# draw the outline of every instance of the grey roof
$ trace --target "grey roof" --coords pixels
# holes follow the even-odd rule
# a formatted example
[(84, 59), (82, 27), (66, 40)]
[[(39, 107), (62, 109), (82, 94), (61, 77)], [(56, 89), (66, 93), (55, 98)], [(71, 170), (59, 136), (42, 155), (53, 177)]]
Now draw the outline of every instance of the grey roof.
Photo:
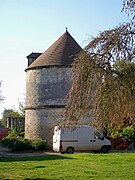
[(61, 37), (57, 40), (42, 54), (25, 70), (32, 69), (37, 67), (54, 66), (64, 66), (71, 65), (73, 63), (75, 55), (77, 55), (82, 49), (79, 45), (69, 33), (67, 30)]
[(39, 57), (42, 53), (39, 53), (33, 52), (26, 57), (28, 58), (35, 58)]

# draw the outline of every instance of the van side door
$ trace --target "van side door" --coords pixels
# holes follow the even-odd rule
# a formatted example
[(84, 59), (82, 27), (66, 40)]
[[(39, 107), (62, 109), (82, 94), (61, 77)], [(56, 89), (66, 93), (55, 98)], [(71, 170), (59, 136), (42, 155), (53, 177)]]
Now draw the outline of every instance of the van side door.
[(89, 127), (78, 127), (78, 150), (82, 151), (86, 151), (93, 150), (94, 146), (94, 137), (93, 128)]

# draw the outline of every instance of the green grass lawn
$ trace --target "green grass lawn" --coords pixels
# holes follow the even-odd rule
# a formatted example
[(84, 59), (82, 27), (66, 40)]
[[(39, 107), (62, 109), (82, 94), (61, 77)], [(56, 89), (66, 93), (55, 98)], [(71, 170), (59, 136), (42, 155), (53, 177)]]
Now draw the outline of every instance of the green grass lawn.
[(91, 179), (106, 180), (104, 179), (111, 180), (135, 180), (135, 153), (121, 153), (99, 154), (86, 154), (82, 153), (82, 154), (63, 155), (57, 154), (59, 155), (51, 155), (36, 157), (0, 157), (0, 179), (11, 179), (15, 180), (22, 179), (35, 179), (39, 180), (42, 179), (51, 180), (56, 180), (60, 179), (62, 180), (66, 179), (71, 180), (73, 179), (78, 180), (86, 180)]

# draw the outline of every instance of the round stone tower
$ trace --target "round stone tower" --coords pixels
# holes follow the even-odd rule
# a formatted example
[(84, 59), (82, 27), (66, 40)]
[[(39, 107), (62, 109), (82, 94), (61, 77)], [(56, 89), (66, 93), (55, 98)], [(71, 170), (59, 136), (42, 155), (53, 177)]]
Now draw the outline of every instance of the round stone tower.
[(29, 139), (46, 139), (51, 146), (52, 143), (53, 129), (55, 125), (57, 125), (59, 121), (62, 117), (62, 113), (66, 104), (67, 94), (69, 90), (71, 85), (72, 69), (72, 64), (75, 57), (82, 49), (68, 32), (66, 31), (59, 39), (42, 54), (30, 64), (29, 62), (26, 71), (27, 76), (26, 85), (26, 103), (25, 126), (25, 137)]

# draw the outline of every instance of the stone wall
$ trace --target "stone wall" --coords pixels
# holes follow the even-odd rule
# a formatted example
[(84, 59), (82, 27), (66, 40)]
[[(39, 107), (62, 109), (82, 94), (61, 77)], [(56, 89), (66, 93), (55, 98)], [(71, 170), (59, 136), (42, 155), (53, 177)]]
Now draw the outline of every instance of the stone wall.
[(25, 137), (29, 139), (43, 139), (47, 140), (48, 143), (51, 147), (52, 143), (53, 133), (54, 126), (59, 124), (59, 121), (61, 121), (62, 117), (63, 108), (50, 108), (46, 109), (30, 110), (27, 110), (25, 119)]
[(31, 69), (27, 71), (26, 93), (26, 103), (25, 124), (25, 137), (29, 139), (46, 139), (51, 146), (52, 143), (53, 129), (55, 125), (58, 125), (58, 123), (62, 118), (62, 114), (67, 98), (67, 94), (70, 88), (71, 84), (72, 69), (68, 67), (50, 67), (44, 68), (46, 67), (43, 68)]
[(71, 82), (71, 68), (61, 67), (51, 67), (49, 68), (44, 68), (32, 69), (27, 71), (26, 90), (26, 108), (39, 107), (37, 106), (48, 105), (65, 105), (66, 101), (66, 97), (68, 92), (70, 88)]

